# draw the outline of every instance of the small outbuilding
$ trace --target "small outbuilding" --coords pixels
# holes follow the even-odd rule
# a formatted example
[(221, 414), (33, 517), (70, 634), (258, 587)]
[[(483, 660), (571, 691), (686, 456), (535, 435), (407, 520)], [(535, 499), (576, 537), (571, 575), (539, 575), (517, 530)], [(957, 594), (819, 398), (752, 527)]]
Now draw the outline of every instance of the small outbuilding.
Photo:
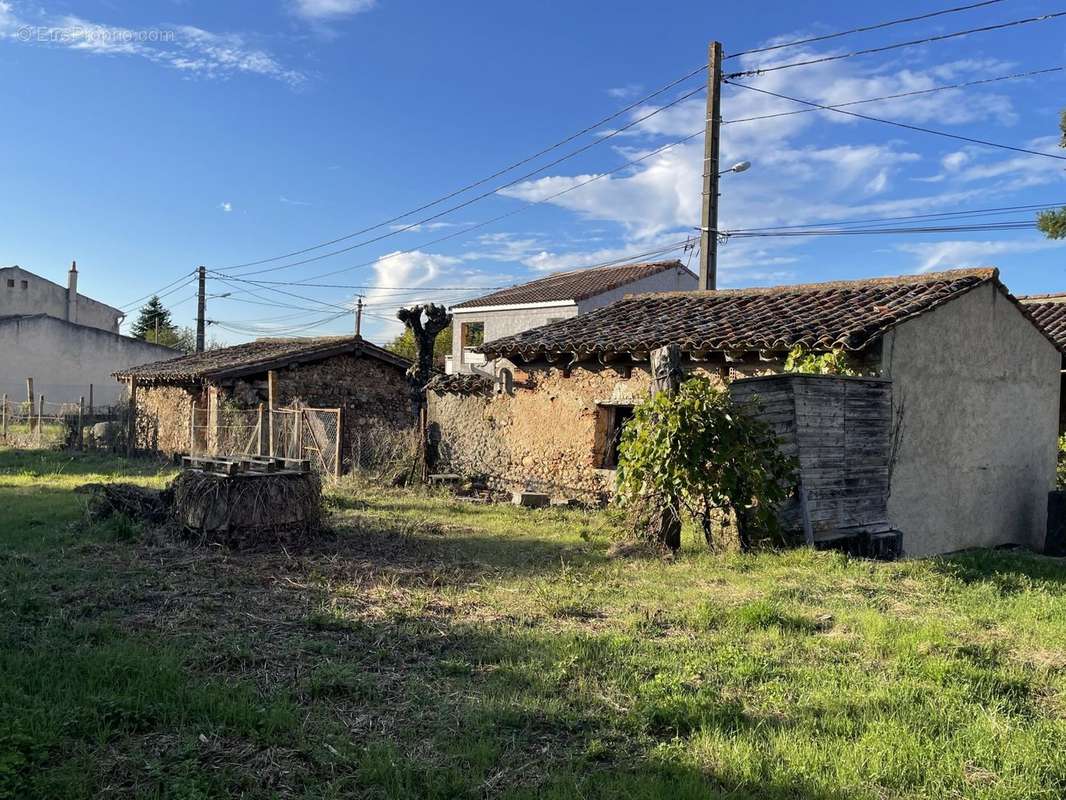
[[(218, 449), (211, 445), (225, 436), (227, 427), (255, 428), (257, 411), (262, 406), (271, 418), (300, 408), (340, 410), (322, 424), (331, 443), (318, 442), (315, 447), (341, 454), (341, 463), (332, 463), (331, 471), (350, 464), (360, 444), (360, 432), (370, 429), (409, 430), (416, 422), (405, 373), (411, 362), (357, 336), (307, 338), (265, 339), (139, 366), (114, 373), (115, 377), (127, 384), (135, 415), (136, 447), (168, 454)], [(281, 441), (283, 423), (271, 424), (271, 431)], [(275, 421), (270, 418), (259, 429), (266, 438), (266, 425)], [(299, 433), (297, 424), (283, 434)], [(238, 447), (244, 444), (238, 436), (231, 439)], [(276, 446), (269, 454), (278, 454)]]
[(986, 268), (874, 279), (752, 289), (638, 294), (580, 316), (485, 343), (480, 349), (495, 365), (496, 379), (439, 380), (431, 387), (429, 419), (441, 470), (480, 477), (503, 488), (532, 487), (566, 498), (610, 494), (621, 427), (650, 390), (649, 353), (670, 343), (681, 347), (685, 370), (721, 382), (782, 372), (788, 352), (798, 344), (816, 353), (843, 350), (858, 373), (891, 381), (892, 460), (887, 512), (892, 525), (903, 532), (905, 552), (915, 556), (1010, 543), (1043, 549), (1048, 492), (1054, 487), (1063, 349), (1003, 285), (996, 269)]

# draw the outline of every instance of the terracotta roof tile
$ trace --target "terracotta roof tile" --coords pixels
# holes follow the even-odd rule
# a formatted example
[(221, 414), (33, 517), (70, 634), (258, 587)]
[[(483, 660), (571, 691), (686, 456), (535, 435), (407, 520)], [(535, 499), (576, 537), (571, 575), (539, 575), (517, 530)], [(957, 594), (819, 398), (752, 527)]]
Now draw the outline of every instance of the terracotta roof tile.
[(784, 352), (799, 344), (818, 350), (842, 348), (854, 351), (863, 349), (900, 322), (927, 311), (979, 285), (998, 281), (998, 271), (990, 267), (919, 275), (814, 284), (703, 292), (675, 292), (634, 295), (590, 313), (489, 342), (477, 349), (492, 356), (522, 355), (528, 357), (549, 353), (579, 353), (592, 354), (651, 350), (669, 344), (679, 344), (684, 351), (762, 350)]
[(1018, 297), (1019, 301), (1061, 350), (1066, 350), (1066, 293), (1047, 294), (1024, 296)]
[(193, 382), (260, 372), (294, 363), (314, 361), (347, 352), (359, 352), (405, 369), (411, 362), (361, 338), (355, 336), (275, 339), (260, 339), (248, 343), (136, 366), (114, 373), (120, 379), (132, 377), (148, 382), (166, 383)]
[(684, 269), (679, 261), (671, 261), (585, 269), (553, 274), (537, 280), (498, 291), (488, 295), (463, 302), (451, 307), (455, 310), (479, 307), (587, 299), (670, 269)]
[(453, 374), (440, 374), (433, 377), (426, 385), (426, 390), (441, 394), (480, 395), (492, 393), (496, 383), (486, 376), (469, 373), (455, 373)]

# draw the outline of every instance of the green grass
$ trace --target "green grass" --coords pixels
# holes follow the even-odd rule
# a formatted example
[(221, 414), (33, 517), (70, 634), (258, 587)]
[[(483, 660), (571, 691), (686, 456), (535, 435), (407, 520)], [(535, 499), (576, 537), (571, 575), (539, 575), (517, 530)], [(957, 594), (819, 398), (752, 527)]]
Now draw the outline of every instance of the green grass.
[(1066, 564), (1022, 553), (980, 552), (948, 559), (882, 564), (805, 551), (744, 556), (706, 553), (693, 533), (676, 559), (609, 557), (613, 525), (603, 513), (468, 505), (443, 497), (346, 485), (328, 491), (331, 532), (305, 551), (234, 553), (191, 547), (127, 521), (87, 526), (76, 485), (116, 478), (161, 486), (171, 474), (152, 462), (0, 450), (0, 798), (134, 797), (605, 798), (1061, 798), (1066, 782)]

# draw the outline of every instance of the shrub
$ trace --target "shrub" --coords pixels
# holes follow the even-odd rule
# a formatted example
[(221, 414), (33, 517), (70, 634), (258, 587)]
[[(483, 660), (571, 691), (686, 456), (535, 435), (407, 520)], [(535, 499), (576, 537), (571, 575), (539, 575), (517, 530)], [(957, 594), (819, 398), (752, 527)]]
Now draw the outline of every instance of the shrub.
[(1066, 490), (1066, 434), (1059, 436), (1058, 445), (1057, 476), (1058, 489)]
[(777, 439), (772, 430), (734, 402), (726, 390), (713, 386), (707, 378), (697, 377), (684, 382), (676, 394), (658, 393), (638, 406), (622, 433), (616, 477), (618, 502), (636, 509), (663, 507), (663, 503), (681, 509), (700, 522), (710, 545), (712, 511), (718, 508), (735, 515), (740, 546), (746, 550), (756, 541), (781, 540), (777, 508), (792, 494), (794, 463), (779, 452)]
[(812, 352), (802, 345), (797, 345), (790, 350), (785, 363), (784, 371), (788, 373), (796, 373), (830, 375), (856, 376), (861, 373), (852, 363), (850, 356), (843, 349), (837, 348), (828, 353), (818, 354)]

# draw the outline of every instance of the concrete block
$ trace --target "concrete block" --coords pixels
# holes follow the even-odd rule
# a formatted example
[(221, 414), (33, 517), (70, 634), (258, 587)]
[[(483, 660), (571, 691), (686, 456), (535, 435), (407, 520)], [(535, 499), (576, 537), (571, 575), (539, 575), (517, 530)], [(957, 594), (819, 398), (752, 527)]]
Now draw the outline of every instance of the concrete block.
[(532, 508), (540, 508), (549, 507), (551, 500), (550, 495), (543, 493), (521, 491), (523, 492), (513, 492), (513, 502), (515, 505)]

